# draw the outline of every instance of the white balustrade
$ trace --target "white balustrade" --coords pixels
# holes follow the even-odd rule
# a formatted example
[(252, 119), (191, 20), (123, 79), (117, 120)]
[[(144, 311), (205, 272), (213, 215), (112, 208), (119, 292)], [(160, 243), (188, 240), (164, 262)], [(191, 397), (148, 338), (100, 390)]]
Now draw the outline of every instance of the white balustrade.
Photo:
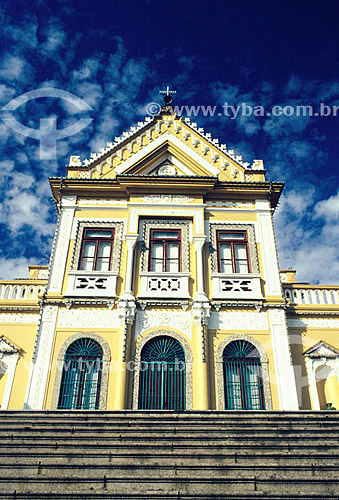
[(326, 289), (303, 288), (287, 287), (285, 284), (284, 289), (284, 295), (288, 302), (292, 304), (320, 305), (334, 305), (339, 304), (339, 290), (330, 288)]
[(189, 273), (167, 273), (144, 272), (140, 273), (141, 280), (139, 298), (154, 298), (161, 299), (176, 298), (181, 299), (186, 298), (190, 298), (189, 289)]
[(36, 300), (43, 294), (45, 287), (40, 284), (22, 284), (8, 283), (4, 282), (0, 284), (0, 300)]
[(212, 299), (262, 299), (263, 297), (261, 289), (260, 274), (223, 274), (220, 273), (216, 274), (212, 274)]
[(68, 272), (68, 285), (65, 296), (86, 297), (116, 297), (116, 288), (117, 272), (85, 271), (81, 271), (77, 270)]

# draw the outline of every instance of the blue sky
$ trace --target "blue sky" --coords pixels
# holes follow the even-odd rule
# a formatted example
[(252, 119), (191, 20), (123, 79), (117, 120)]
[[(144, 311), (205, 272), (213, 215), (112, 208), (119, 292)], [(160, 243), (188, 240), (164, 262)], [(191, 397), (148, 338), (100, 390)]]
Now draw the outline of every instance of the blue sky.
[[(24, 92), (45, 87), (52, 87), (69, 92), (83, 99), (93, 108), (91, 124), (75, 135), (59, 140), (56, 160), (40, 160), (38, 141), (16, 133), (0, 119), (1, 180), (0, 185), (0, 277), (24, 277), (28, 263), (48, 263), (56, 217), (47, 180), (49, 176), (66, 175), (65, 167), (71, 154), (78, 154), (84, 159), (145, 116), (145, 107), (148, 102), (161, 100), (157, 91), (169, 82), (177, 91), (175, 105), (240, 105), (263, 106), (268, 109), (275, 105), (286, 106), (311, 105), (317, 109), (321, 101), (328, 106), (339, 106), (338, 49), (339, 45), (338, 8), (336, 1), (287, 1), (276, 5), (270, 1), (195, 1), (164, 3), (157, 1), (62, 1), (2, 1), (0, 13), (2, 36), (0, 66), (0, 108)], [(328, 284), (339, 282), (339, 204), (338, 175), (339, 157), (338, 126), (339, 116), (318, 117), (300, 116), (242, 116), (235, 119), (225, 116), (204, 116), (200, 114), (193, 120), (251, 163), (254, 158), (263, 158), (269, 180), (286, 181), (284, 193), (275, 216), (276, 235), (281, 267), (297, 267), (299, 281)], [(80, 116), (73, 105), (57, 98), (39, 98), (28, 102), (15, 111), (16, 119), (30, 128), (39, 128), (40, 118), (55, 117), (59, 129), (74, 123)]]

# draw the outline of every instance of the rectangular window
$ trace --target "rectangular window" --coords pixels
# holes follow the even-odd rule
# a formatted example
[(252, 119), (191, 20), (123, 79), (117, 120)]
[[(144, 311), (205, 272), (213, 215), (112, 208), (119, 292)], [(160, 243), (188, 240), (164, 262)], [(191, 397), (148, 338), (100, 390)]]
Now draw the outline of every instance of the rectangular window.
[(250, 272), (248, 253), (247, 232), (245, 231), (217, 231), (217, 241), (218, 263), (218, 272), (229, 274), (236, 273), (241, 273), (246, 274)]
[(107, 271), (111, 270), (111, 263), (114, 233), (114, 229), (104, 229), (86, 228), (84, 229), (79, 266), (79, 270), (96, 271)]
[(149, 270), (155, 272), (171, 272), (175, 273), (180, 272), (181, 234), (181, 230), (156, 230), (151, 230), (150, 245), (150, 253)]

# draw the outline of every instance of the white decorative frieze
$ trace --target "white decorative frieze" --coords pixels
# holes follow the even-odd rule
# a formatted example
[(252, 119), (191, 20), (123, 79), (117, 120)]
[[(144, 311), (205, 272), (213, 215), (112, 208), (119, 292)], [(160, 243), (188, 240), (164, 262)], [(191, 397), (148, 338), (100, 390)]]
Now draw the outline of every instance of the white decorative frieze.
[(140, 272), (141, 283), (139, 297), (140, 298), (150, 298), (163, 299), (176, 298), (183, 299), (190, 298), (188, 284), (189, 286), (189, 273), (160, 273), (160, 274), (153, 272)]
[(261, 290), (260, 275), (247, 274), (245, 275), (234, 274), (230, 275), (220, 274), (212, 274), (212, 299), (262, 299), (263, 297)]
[(288, 318), (287, 323), (288, 327), (293, 328), (328, 328), (339, 329), (339, 319), (315, 318), (306, 318)]
[(253, 312), (249, 311), (239, 312), (234, 312), (222, 311), (216, 312), (212, 311), (210, 317), (208, 327), (213, 330), (261, 330), (268, 330), (268, 321), (266, 312)]
[(38, 324), (39, 320), (39, 314), (27, 314), (17, 313), (19, 314), (13, 313), (4, 313), (0, 314), (0, 323), (13, 323), (34, 324)]
[(78, 201), (78, 205), (83, 206), (115, 206), (117, 205), (122, 206), (126, 206), (126, 201), (122, 199), (92, 198), (79, 198)]
[(76, 309), (60, 309), (57, 326), (59, 328), (86, 328), (99, 329), (106, 328), (115, 329), (119, 328), (120, 322), (117, 309), (111, 310)]
[(166, 194), (152, 194), (150, 195), (146, 195), (138, 198), (142, 201), (146, 203), (159, 204), (180, 204), (189, 203), (195, 200), (192, 198), (184, 195)]
[(218, 207), (237, 208), (252, 208), (252, 204), (251, 202), (231, 201), (207, 201), (206, 204), (207, 207)]
[(136, 318), (135, 336), (137, 337), (146, 330), (153, 328), (160, 328), (169, 327), (184, 333), (187, 337), (192, 338), (191, 325), (191, 312), (179, 310), (153, 310), (151, 311), (137, 311)]
[(30, 380), (26, 397), (25, 408), (37, 410), (42, 409), (46, 386), (52, 347), (58, 310), (58, 306), (47, 305), (43, 307), (40, 326), (38, 332), (35, 348), (33, 361), (29, 380)]

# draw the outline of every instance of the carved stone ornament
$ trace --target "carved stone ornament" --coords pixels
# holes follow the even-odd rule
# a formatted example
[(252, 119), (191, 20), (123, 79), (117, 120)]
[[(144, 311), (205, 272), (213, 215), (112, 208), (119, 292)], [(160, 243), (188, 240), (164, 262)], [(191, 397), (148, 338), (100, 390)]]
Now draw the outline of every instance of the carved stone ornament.
[(142, 201), (146, 203), (159, 204), (182, 204), (189, 203), (195, 200), (193, 198), (183, 195), (161, 194), (152, 194), (150, 195), (146, 195), (138, 198)]
[(141, 263), (141, 269), (144, 273), (148, 271), (149, 252), (150, 242), (150, 233), (151, 229), (163, 230), (170, 229), (181, 229), (181, 272), (189, 272), (189, 222), (170, 219), (166, 220), (166, 219), (159, 221), (159, 219), (145, 219), (141, 221), (142, 226), (141, 229), (144, 243), (142, 248)]
[(111, 271), (119, 272), (121, 250), (121, 246), (123, 227), (123, 222), (110, 222), (94, 221), (92, 220), (87, 222), (88, 221), (77, 222), (76, 239), (73, 252), (71, 263), (71, 270), (74, 270), (78, 268), (79, 261), (82, 241), (84, 229), (89, 227), (98, 228), (103, 228), (114, 229), (114, 237), (112, 257), (111, 267)]
[(247, 232), (248, 246), (251, 273), (259, 273), (259, 266), (257, 252), (256, 247), (255, 230), (253, 225), (249, 224), (216, 224), (212, 223), (214, 224), (210, 224), (210, 239), (212, 246), (211, 258), (211, 262), (212, 272), (217, 274), (218, 270), (217, 243), (217, 231), (223, 231), (242, 230)]

